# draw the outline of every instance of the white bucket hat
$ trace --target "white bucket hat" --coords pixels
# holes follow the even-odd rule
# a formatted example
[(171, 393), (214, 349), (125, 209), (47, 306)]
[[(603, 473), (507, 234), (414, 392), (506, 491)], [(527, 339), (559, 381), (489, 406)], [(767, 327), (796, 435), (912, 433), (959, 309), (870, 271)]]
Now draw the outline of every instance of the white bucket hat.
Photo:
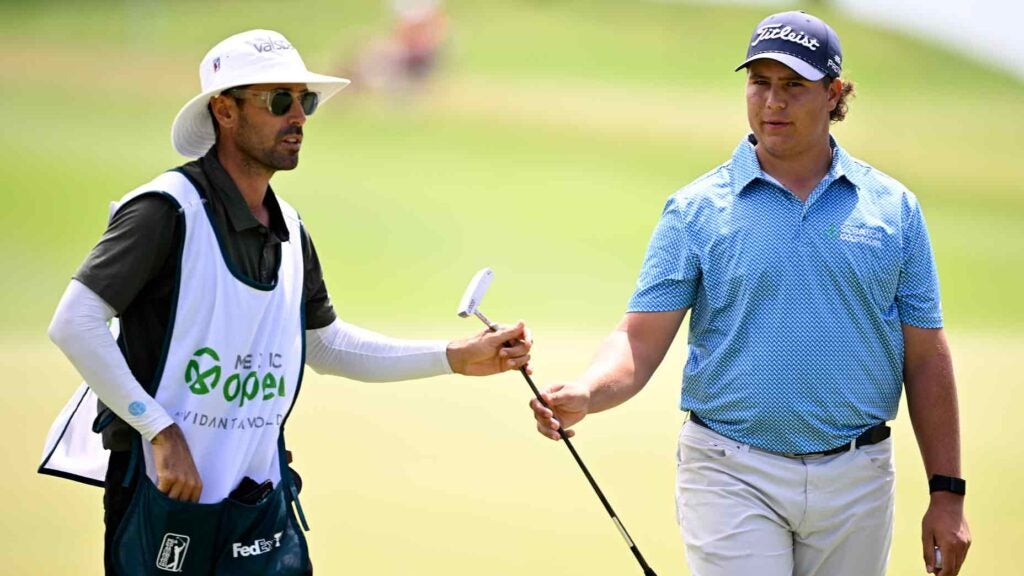
[(308, 71), (297, 50), (279, 32), (256, 29), (233, 35), (214, 46), (201, 61), (199, 72), (202, 92), (189, 101), (178, 113), (172, 125), (171, 134), (172, 145), (181, 155), (194, 158), (202, 156), (216, 143), (213, 121), (207, 109), (210, 98), (232, 87), (257, 84), (305, 83), (310, 91), (318, 92), (321, 105), (351, 82), (347, 79), (318, 74)]

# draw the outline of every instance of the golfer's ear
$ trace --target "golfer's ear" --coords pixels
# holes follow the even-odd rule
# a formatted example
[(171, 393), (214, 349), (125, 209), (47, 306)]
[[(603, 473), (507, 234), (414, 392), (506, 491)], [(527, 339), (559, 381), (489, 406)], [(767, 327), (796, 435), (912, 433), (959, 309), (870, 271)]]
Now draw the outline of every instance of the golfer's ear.
[(830, 83), (828, 87), (828, 96), (830, 107), (830, 111), (835, 109), (835, 107), (838, 103), (843, 89), (843, 81), (838, 78), (834, 78)]
[(237, 102), (232, 98), (228, 96), (217, 96), (210, 99), (210, 109), (216, 123), (223, 127), (233, 127), (237, 122), (239, 112)]

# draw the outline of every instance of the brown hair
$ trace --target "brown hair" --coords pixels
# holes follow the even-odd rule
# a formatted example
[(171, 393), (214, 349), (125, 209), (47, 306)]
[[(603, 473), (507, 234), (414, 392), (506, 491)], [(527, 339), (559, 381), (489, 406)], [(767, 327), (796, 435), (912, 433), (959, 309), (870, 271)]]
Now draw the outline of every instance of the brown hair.
[[(843, 121), (846, 117), (849, 108), (847, 99), (856, 96), (854, 82), (847, 80), (843, 80), (843, 84), (839, 99), (835, 107), (830, 113), (830, 119), (831, 123), (835, 123)], [(827, 89), (831, 84), (834, 79), (827, 76), (821, 80), (824, 87)]]

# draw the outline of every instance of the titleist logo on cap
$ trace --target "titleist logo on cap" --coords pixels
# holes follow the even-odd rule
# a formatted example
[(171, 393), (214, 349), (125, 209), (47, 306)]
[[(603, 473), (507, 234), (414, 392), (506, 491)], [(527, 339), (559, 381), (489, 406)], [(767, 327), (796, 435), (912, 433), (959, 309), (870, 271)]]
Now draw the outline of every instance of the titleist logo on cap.
[(819, 41), (815, 38), (807, 35), (802, 32), (795, 32), (792, 27), (779, 24), (769, 24), (757, 30), (757, 37), (751, 44), (752, 47), (757, 45), (761, 40), (781, 39), (799, 44), (813, 51), (820, 45)]

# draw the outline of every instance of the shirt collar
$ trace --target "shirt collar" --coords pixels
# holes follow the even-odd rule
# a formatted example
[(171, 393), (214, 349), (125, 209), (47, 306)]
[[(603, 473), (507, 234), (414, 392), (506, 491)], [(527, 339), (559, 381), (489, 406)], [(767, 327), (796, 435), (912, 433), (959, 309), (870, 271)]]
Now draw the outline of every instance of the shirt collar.
[(844, 177), (858, 189), (864, 186), (865, 182), (862, 179), (864, 172), (853, 158), (830, 136), (830, 141), (834, 150), (832, 170), (836, 179)]
[[(731, 161), (732, 191), (737, 195), (753, 181), (758, 178), (768, 180), (767, 175), (763, 171), (757, 158), (755, 150), (756, 140), (752, 133), (746, 136), (735, 149)], [(830, 181), (834, 181), (842, 177), (847, 179), (856, 187), (860, 186), (859, 178), (860, 174), (853, 160), (845, 150), (839, 146), (835, 139), (830, 135), (830, 145), (833, 151), (833, 160), (828, 173), (825, 178)]]
[[(234, 231), (238, 232), (261, 226), (261, 224), (252, 213), (232, 178), (226, 171), (217, 157), (216, 146), (213, 146), (200, 161), (201, 167), (209, 182), (212, 193), (217, 194), (224, 207), (227, 219)], [(270, 228), (281, 242), (289, 241), (289, 234), (280, 206), (272, 189), (269, 184), (263, 203), (269, 212)]]

